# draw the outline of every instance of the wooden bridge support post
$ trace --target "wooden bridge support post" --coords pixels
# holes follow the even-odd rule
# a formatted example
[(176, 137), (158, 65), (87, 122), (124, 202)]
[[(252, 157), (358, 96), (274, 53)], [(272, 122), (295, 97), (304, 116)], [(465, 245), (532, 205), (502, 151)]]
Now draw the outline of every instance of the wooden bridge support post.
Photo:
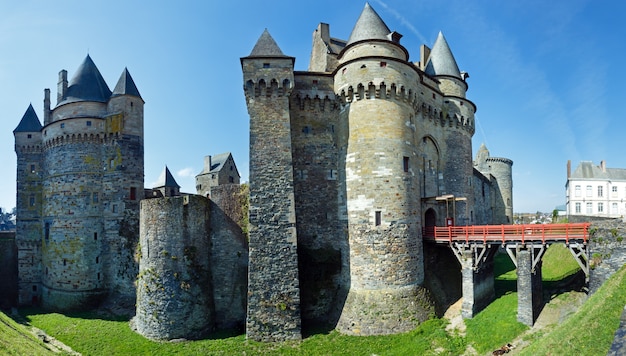
[(534, 322), (538, 316), (543, 305), (542, 288), (541, 258), (534, 255), (535, 253), (534, 249), (531, 245), (530, 248), (518, 248), (516, 255), (517, 264), (517, 281), (518, 303), (517, 320), (522, 323), (529, 326), (533, 326)]

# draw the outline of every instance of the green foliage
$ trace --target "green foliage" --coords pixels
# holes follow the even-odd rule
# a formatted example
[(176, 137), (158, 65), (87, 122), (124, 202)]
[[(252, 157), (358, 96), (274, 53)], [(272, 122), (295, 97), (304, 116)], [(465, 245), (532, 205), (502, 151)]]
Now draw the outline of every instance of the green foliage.
[(542, 276), (544, 281), (556, 281), (561, 280), (577, 273), (580, 269), (580, 267), (567, 247), (563, 244), (560, 243), (551, 245), (547, 250), (542, 260)]
[(241, 189), (239, 195), (239, 202), (241, 206), (242, 212), (241, 221), (238, 222), (247, 240), (249, 240), (249, 184), (245, 183), (241, 185)]

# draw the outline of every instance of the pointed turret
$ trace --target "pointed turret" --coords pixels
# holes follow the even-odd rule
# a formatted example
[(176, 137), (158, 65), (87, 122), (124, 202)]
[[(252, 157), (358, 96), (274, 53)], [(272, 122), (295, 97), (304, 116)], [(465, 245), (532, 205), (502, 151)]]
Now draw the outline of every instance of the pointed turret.
[(161, 174), (154, 188), (156, 190), (160, 190), (164, 197), (176, 196), (180, 195), (180, 187), (172, 175), (167, 166), (165, 166), (164, 170)]
[(269, 33), (269, 32), (266, 28), (255, 45), (251, 53), (250, 52), (250, 57), (258, 57), (262, 56), (271, 57), (286, 57), (273, 38)]
[(68, 86), (59, 105), (69, 102), (86, 101), (107, 102), (111, 95), (111, 91), (90, 56), (88, 55), (78, 69)]
[(426, 64), (425, 71), (428, 74), (432, 76), (444, 75), (457, 77), (462, 79), (457, 63), (442, 32), (439, 32), (438, 36), (433, 46)]
[(379, 39), (388, 40), (391, 32), (385, 23), (372, 7), (367, 2), (362, 12), (353, 29), (348, 41), (348, 45), (358, 41), (372, 39)]
[(20, 122), (13, 132), (13, 133), (22, 132), (37, 132), (41, 131), (42, 126), (37, 116), (31, 103), (29, 106), (27, 109)]
[(141, 96), (136, 86), (134, 81), (127, 68), (125, 68), (122, 73), (113, 91), (111, 96), (126, 95), (132, 95), (141, 98)]

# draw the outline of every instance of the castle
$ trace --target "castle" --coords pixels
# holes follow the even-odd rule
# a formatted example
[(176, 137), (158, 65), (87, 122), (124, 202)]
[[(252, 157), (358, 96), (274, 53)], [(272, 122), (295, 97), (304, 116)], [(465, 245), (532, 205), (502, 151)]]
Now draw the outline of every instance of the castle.
[(266, 29), (248, 56), (241, 58), (244, 94), (250, 118), (249, 241), (245, 240), (238, 173), (222, 180), (214, 169), (232, 162), (232, 157), (206, 158), (204, 170), (196, 177), (198, 195), (179, 194), (178, 185), (164, 173), (163, 184), (139, 204), (138, 190), (143, 188), (143, 101), (126, 69), (112, 93), (88, 56), (68, 86), (65, 70), (60, 73), (58, 105), (51, 111), (46, 89), (43, 128), (30, 106), (15, 132), (18, 161), (18, 231), (20, 304), (40, 302), (51, 309), (71, 309), (109, 295), (136, 296), (136, 315), (132, 323), (137, 332), (154, 339), (199, 338), (217, 328), (245, 326), (247, 338), (264, 341), (301, 339), (303, 325), (328, 324), (349, 335), (374, 335), (409, 331), (432, 314), (446, 288), (458, 288), (454, 281), (443, 280), (426, 262), (437, 258), (437, 252), (422, 243), (422, 228), (448, 224), (507, 224), (512, 222), (512, 160), (492, 157), (483, 145), (472, 161), (475, 105), (466, 98), (468, 73), (461, 72), (442, 33), (431, 48), (421, 45), (419, 62), (409, 62), (409, 51), (400, 44), (401, 34), (391, 31), (371, 6), (366, 4), (347, 41), (330, 36), (330, 25), (322, 23), (315, 29), (308, 71), (294, 71), (295, 58), (285, 55)]

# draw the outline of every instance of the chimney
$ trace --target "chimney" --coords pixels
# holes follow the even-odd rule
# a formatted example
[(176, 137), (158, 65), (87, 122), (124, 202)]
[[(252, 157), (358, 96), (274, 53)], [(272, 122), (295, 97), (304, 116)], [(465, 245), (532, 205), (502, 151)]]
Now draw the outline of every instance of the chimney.
[(605, 160), (602, 160), (600, 163), (600, 167), (603, 173), (607, 172), (606, 171), (606, 164)]
[(571, 160), (568, 160), (567, 163), (567, 178), (569, 179), (571, 176)]
[(44, 111), (43, 109), (44, 117), (44, 125), (50, 124), (51, 120), (50, 99), (50, 89), (46, 88), (45, 90), (44, 88)]
[(67, 71), (62, 69), (59, 73), (59, 78), (57, 90), (57, 104), (61, 102), (65, 97), (68, 86), (67, 75)]
[(209, 154), (207, 157), (206, 155), (204, 159), (204, 163), (205, 169), (204, 167), (205, 172), (210, 172), (211, 170), (212, 162), (212, 158)]
[(422, 71), (425, 69), (426, 63), (430, 55), (431, 49), (425, 45), (421, 45), (420, 48), (420, 60), (419, 67)]

